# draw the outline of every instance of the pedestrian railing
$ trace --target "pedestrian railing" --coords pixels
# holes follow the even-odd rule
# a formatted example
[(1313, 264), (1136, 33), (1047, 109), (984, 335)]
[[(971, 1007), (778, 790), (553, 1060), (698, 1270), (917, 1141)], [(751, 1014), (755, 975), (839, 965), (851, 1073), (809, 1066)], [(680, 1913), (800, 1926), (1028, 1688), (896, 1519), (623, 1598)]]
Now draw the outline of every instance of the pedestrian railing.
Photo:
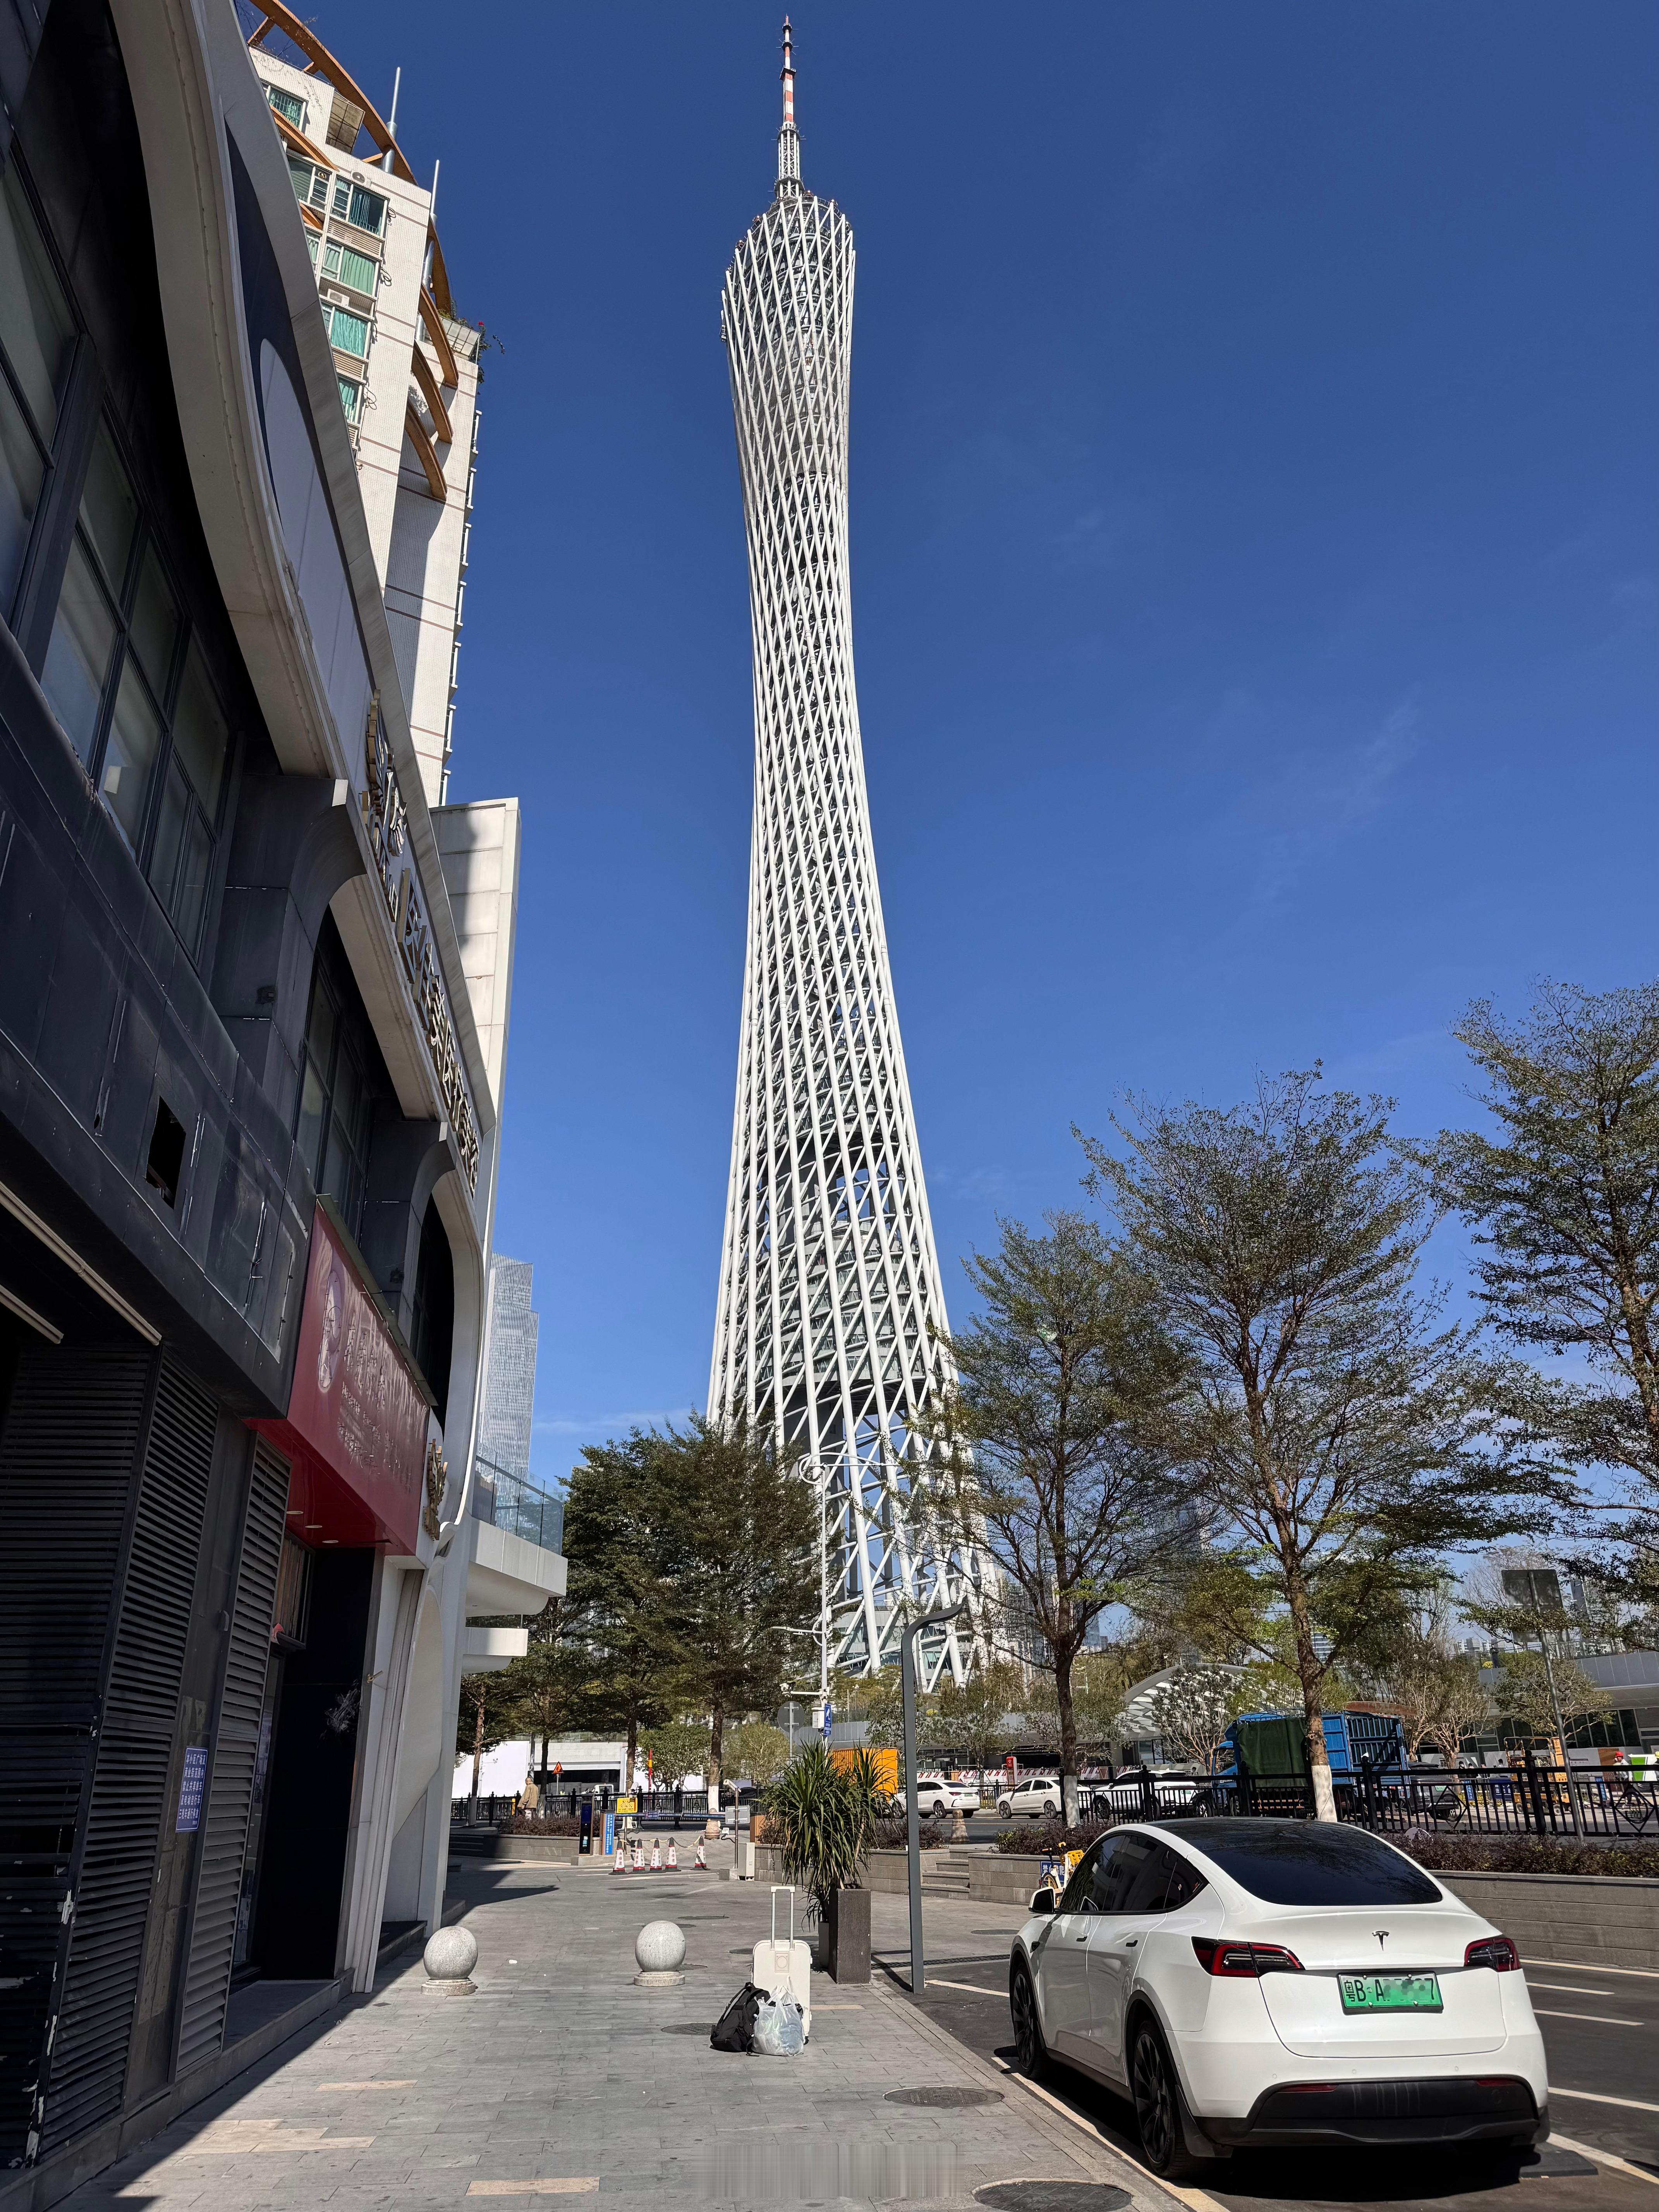
[[(1493, 1836), (1659, 1838), (1659, 1778), (1605, 1768), (1564, 1766), (1538, 1760), (1528, 1749), (1502, 1767), (1385, 1766), (1333, 1777), (1337, 1816), (1379, 1832), (1419, 1830)], [(1079, 1818), (1108, 1824), (1180, 1816), (1312, 1818), (1312, 1779), (1306, 1773), (1256, 1772), (1241, 1759), (1236, 1768), (1211, 1778), (1154, 1778), (1147, 1769), (1106, 1785), (1079, 1785)]]
[(514, 1472), (479, 1455), (476, 1457), (472, 1507), (474, 1516), (553, 1553), (562, 1552), (564, 1501), (561, 1496), (545, 1491)]

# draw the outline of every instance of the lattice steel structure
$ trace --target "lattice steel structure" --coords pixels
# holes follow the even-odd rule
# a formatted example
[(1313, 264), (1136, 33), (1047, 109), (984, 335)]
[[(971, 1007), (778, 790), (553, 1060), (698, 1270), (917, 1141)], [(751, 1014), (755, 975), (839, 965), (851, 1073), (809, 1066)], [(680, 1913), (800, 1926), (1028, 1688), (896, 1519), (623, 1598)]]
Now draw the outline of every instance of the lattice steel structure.
[(976, 1545), (952, 1545), (933, 1505), (928, 1442), (915, 1432), (916, 1412), (945, 1376), (945, 1354), (929, 1334), (945, 1313), (896, 1018), (871, 836), (854, 673), (848, 557), (848, 433), (854, 252), (847, 217), (801, 185), (789, 29), (786, 23), (776, 196), (741, 240), (725, 278), (722, 306), (741, 471), (751, 591), (756, 768), (748, 937), (730, 1181), (708, 1403), (716, 1413), (743, 1413), (801, 1452), (827, 1491), (832, 1600), (831, 1665), (873, 1672), (896, 1654), (907, 1615), (969, 1594), (974, 1615), (924, 1656), (932, 1678), (946, 1664), (961, 1680), (979, 1644), (978, 1595), (991, 1563)]

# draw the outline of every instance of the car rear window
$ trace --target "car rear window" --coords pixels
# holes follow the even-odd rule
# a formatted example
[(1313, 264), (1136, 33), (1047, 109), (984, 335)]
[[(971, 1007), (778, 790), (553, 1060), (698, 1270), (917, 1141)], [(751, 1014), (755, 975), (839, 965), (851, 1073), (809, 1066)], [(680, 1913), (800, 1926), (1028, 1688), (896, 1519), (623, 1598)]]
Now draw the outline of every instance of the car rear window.
[(1344, 1824), (1258, 1821), (1224, 1818), (1167, 1825), (1255, 1897), (1267, 1902), (1297, 1905), (1406, 1905), (1438, 1902), (1443, 1893), (1425, 1872), (1366, 1832)]

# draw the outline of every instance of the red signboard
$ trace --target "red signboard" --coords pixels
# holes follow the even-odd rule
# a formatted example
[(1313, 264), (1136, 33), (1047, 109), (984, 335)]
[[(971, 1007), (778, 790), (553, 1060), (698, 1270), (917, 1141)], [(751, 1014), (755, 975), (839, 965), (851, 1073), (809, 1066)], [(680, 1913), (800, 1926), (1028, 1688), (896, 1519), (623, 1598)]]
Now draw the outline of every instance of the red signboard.
[(315, 1217), (288, 1420), (257, 1423), (293, 1460), (289, 1528), (308, 1543), (390, 1544), (400, 1553), (415, 1553), (420, 1526), (428, 1419), (428, 1401), (343, 1245), (319, 1206)]

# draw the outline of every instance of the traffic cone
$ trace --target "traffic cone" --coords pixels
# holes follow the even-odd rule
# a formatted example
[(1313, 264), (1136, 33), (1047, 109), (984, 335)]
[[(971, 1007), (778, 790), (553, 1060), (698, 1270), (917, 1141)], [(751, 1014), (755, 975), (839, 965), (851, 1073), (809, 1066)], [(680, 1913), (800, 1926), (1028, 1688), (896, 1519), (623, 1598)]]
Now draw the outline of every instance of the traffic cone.
[(675, 1840), (671, 1837), (667, 1847), (666, 1863), (667, 1870), (678, 1871), (678, 1863), (677, 1849)]
[(662, 1871), (661, 1850), (659, 1843), (653, 1839), (651, 1850), (650, 1871)]
[(625, 1840), (619, 1836), (616, 1839), (613, 1857), (613, 1873), (623, 1874), (628, 1870), (628, 1856)]
[(700, 1838), (697, 1842), (694, 1863), (694, 1870), (707, 1870), (708, 1864), (704, 1840)]
[(638, 1872), (644, 1871), (644, 1856), (642, 1843), (636, 1839), (633, 1847), (633, 1870)]

